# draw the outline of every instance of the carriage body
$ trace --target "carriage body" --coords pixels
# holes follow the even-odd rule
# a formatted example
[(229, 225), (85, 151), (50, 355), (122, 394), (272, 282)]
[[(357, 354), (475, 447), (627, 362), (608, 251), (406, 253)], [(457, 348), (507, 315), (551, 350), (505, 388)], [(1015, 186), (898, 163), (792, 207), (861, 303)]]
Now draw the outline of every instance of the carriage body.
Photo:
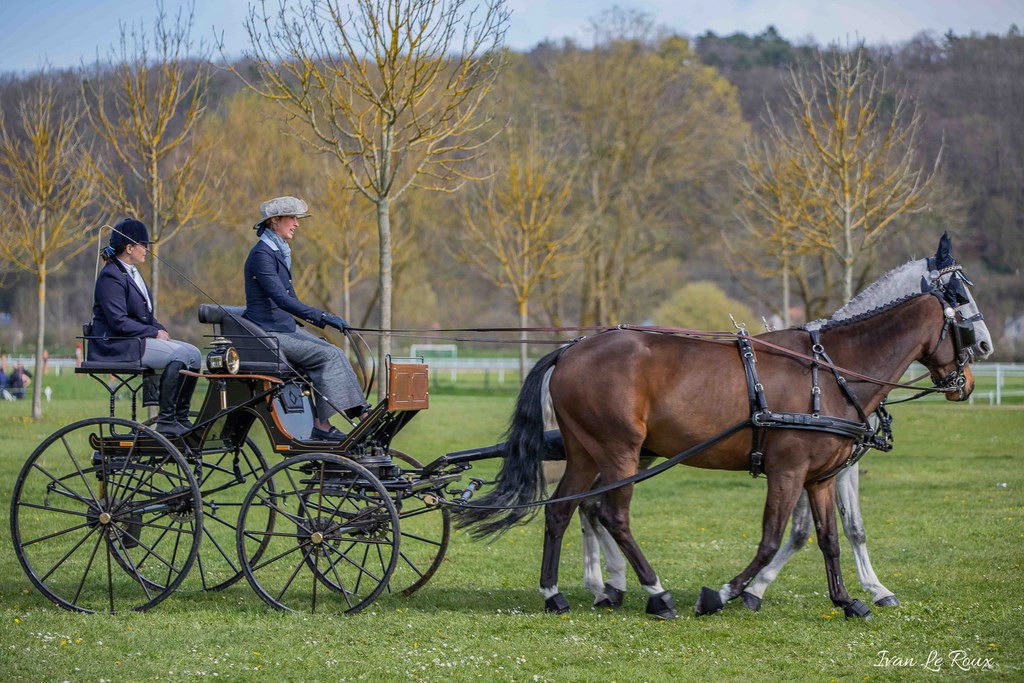
[(237, 351), (237, 363), (194, 374), (209, 383), (204, 399), (192, 417), (194, 426), (182, 437), (166, 438), (141, 420), (147, 384), (155, 374), (137, 363), (84, 362), (75, 372), (91, 376), (110, 392), (109, 415), (83, 420), (62, 428), (42, 442), (25, 464), (12, 495), (11, 526), (16, 554), (30, 579), (54, 603), (77, 612), (147, 610), (178, 590), (222, 590), (245, 577), (260, 597), (277, 609), (356, 612), (385, 592), (412, 593), (428, 581), (444, 558), (450, 534), (450, 512), (437, 504), (468, 463), (427, 469), (414, 458), (391, 447), (394, 438), (429, 401), (426, 364), (387, 361), (388, 394), (340, 442), (311, 440), (315, 400), (309, 382), (285, 363), (272, 338), (242, 316), (240, 307), (200, 306), (199, 321), (213, 325), (214, 355), (223, 355), (225, 340)]

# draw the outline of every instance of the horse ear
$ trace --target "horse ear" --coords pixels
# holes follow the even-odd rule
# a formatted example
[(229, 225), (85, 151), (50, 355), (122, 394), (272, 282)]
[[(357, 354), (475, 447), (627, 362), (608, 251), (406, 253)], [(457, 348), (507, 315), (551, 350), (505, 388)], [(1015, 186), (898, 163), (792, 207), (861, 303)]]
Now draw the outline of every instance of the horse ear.
[(937, 268), (943, 268), (953, 264), (951, 239), (946, 231), (940, 239), (939, 245), (935, 257)]
[(932, 292), (932, 287), (927, 277), (922, 276), (921, 281), (921, 293), (925, 294)]

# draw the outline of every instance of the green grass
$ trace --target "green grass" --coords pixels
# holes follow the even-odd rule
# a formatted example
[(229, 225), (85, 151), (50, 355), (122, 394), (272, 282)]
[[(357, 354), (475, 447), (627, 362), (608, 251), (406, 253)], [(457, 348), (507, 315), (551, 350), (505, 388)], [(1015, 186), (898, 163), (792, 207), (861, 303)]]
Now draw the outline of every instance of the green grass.
[[(543, 529), (541, 517), (488, 545), (454, 534), (444, 565), (428, 584), (410, 598), (387, 595), (356, 616), (273, 613), (241, 582), (220, 593), (178, 593), (144, 614), (82, 615), (60, 610), (32, 588), (15, 557), (6, 520), (0, 530), (0, 666), (4, 680), (27, 681), (249, 681), (651, 681), (818, 680), (823, 681), (1024, 680), (1024, 592), (1019, 588), (1024, 567), (1024, 486), (1019, 439), (1024, 430), (1024, 410), (925, 403), (894, 407), (896, 447), (890, 454), (870, 453), (862, 463), (862, 498), (873, 563), (881, 579), (904, 603), (899, 608), (874, 608), (872, 622), (848, 621), (829, 603), (820, 553), (813, 547), (798, 554), (767, 593), (762, 611), (753, 614), (734, 602), (718, 615), (696, 619), (690, 609), (702, 584), (717, 587), (749, 563), (758, 540), (765, 482), (739, 474), (677, 468), (639, 485), (633, 504), (633, 531), (666, 587), (677, 597), (681, 619), (665, 623), (650, 621), (643, 612), (646, 597), (631, 573), (625, 607), (619, 612), (590, 610), (591, 595), (583, 589), (578, 533), (567, 533), (560, 585), (574, 611), (566, 618), (545, 614), (536, 589)], [(450, 451), (500, 441), (514, 398), (480, 394), (474, 396), (433, 394), (431, 409), (416, 417), (395, 445), (425, 462)], [(69, 421), (106, 413), (106, 397), (83, 378), (62, 377), (41, 424), (28, 420), (29, 402), (0, 403), (0, 498), (6, 511), (20, 465), (42, 439)], [(989, 658), (995, 670), (956, 670), (948, 654), (958, 649), (969, 658)], [(868, 598), (859, 587), (848, 546), (843, 542), (843, 573), (853, 597)], [(922, 667), (933, 650), (943, 661), (937, 674)], [(472, 475), (491, 476), (493, 463), (472, 471)]]

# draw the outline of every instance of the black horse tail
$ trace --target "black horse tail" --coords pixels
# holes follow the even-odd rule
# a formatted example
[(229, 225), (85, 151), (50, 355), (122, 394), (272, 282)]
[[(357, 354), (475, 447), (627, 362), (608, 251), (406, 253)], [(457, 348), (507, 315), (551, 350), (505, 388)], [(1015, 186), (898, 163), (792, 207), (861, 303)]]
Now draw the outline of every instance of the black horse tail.
[(522, 387), (506, 437), (504, 458), (493, 489), (485, 495), (455, 512), (457, 528), (470, 528), (470, 535), (477, 539), (503, 533), (513, 526), (526, 523), (535, 515), (540, 507), (519, 507), (536, 501), (541, 497), (545, 486), (542, 464), (545, 459), (564, 459), (560, 442), (550, 443), (545, 440), (542, 404), (545, 375), (567, 347), (563, 346), (539, 360), (528, 375)]

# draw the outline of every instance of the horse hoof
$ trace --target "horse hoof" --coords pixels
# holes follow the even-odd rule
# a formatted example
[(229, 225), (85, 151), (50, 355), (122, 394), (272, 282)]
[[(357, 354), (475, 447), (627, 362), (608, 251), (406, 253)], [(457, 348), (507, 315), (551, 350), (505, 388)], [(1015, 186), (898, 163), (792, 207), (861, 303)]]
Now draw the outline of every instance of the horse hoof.
[(762, 598), (759, 597), (747, 591), (743, 591), (740, 596), (743, 603), (750, 611), (759, 611), (762, 604)]
[(675, 609), (675, 600), (667, 590), (650, 596), (647, 603), (646, 612), (651, 615), (663, 620), (676, 619), (678, 615)]
[(871, 615), (870, 610), (866, 604), (859, 600), (853, 600), (844, 607), (845, 617), (848, 619), (856, 617), (865, 619), (866, 621), (871, 619)]
[(551, 613), (562, 615), (570, 613), (570, 607), (569, 603), (562, 593), (557, 593), (545, 600), (545, 611)]
[(722, 610), (724, 605), (718, 592), (708, 587), (703, 587), (698, 598), (695, 608), (695, 614), (698, 616), (714, 613)]
[(875, 606), (886, 607), (893, 607), (898, 606), (901, 604), (895, 595), (889, 595), (874, 602)]
[(625, 592), (614, 587), (606, 583), (603, 589), (605, 597), (595, 602), (594, 607), (599, 608), (619, 609), (622, 606)]

